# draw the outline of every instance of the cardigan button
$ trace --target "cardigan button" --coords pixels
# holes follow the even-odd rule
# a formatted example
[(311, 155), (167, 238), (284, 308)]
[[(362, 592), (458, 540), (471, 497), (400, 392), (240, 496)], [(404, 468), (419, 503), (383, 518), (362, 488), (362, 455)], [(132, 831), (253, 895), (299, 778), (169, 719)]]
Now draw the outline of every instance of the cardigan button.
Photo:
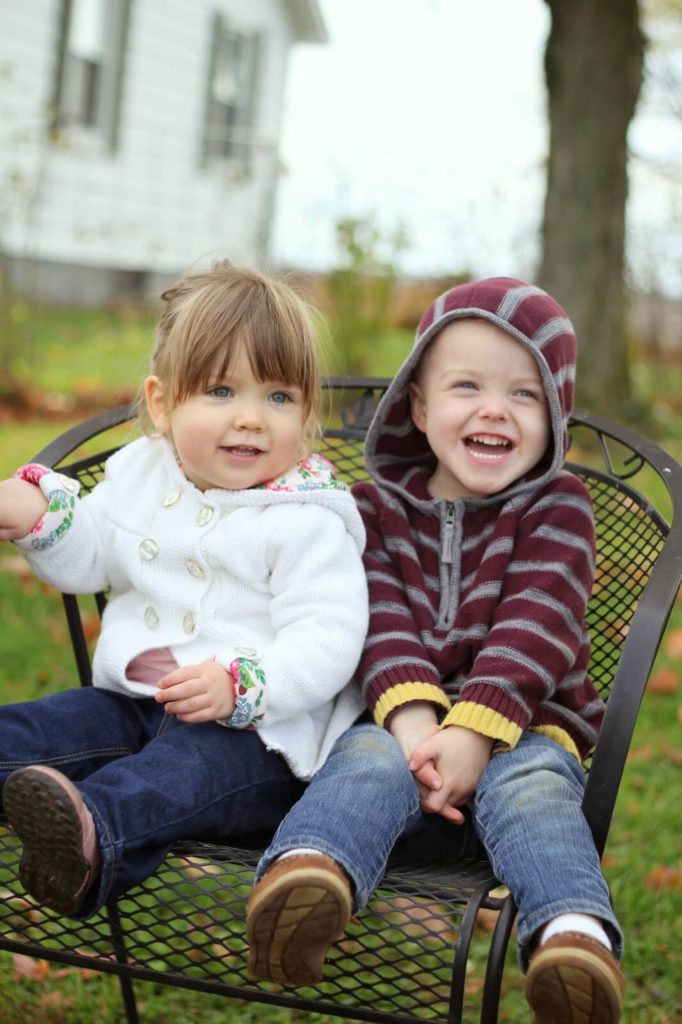
[(185, 563), (186, 568), (189, 573), (194, 577), (201, 580), (204, 576), (204, 571), (202, 567), (195, 561), (191, 559), (187, 559)]
[(258, 652), (255, 648), (248, 646), (239, 646), (234, 648), (234, 653), (239, 657), (250, 659), (254, 659), (258, 657)]
[(158, 625), (159, 619), (158, 613), (155, 608), (150, 606), (145, 609), (144, 616), (145, 622), (149, 629), (154, 629)]
[(181, 495), (180, 491), (174, 491), (169, 493), (163, 498), (162, 503), (162, 507), (170, 507), (177, 503), (180, 499)]
[(196, 624), (195, 616), (193, 612), (187, 612), (183, 619), (183, 628), (186, 634), (190, 634), (194, 632)]
[(198, 513), (196, 520), (198, 526), (202, 527), (210, 523), (214, 515), (214, 511), (212, 507), (208, 506), (203, 506)]
[(144, 560), (149, 561), (153, 559), (158, 555), (159, 549), (157, 544), (152, 538), (147, 538), (142, 540), (139, 546), (140, 557)]
[(60, 474), (59, 478), (62, 485), (67, 492), (67, 493), (74, 494), (78, 491), (78, 483), (73, 479), (66, 476)]

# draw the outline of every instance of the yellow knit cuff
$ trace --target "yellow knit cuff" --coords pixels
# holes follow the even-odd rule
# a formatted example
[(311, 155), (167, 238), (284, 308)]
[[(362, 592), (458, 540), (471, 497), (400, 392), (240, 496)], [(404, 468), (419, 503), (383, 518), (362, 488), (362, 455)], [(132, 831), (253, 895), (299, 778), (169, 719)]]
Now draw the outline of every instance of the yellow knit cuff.
[(389, 714), (394, 710), (406, 704), (418, 701), (433, 703), (443, 707), (447, 710), (451, 708), (450, 702), (442, 689), (434, 684), (423, 682), (408, 682), (395, 685), (381, 695), (374, 708), (374, 718), (377, 725), (383, 726)]
[(483, 705), (473, 702), (462, 701), (455, 704), (441, 723), (441, 728), (454, 725), (460, 726), (502, 742), (511, 749), (515, 747), (524, 731), (517, 725), (511, 722), (503, 715)]
[(549, 725), (541, 725), (543, 726), (532, 727), (531, 731), (545, 735), (563, 747), (578, 760), (579, 763), (582, 763), (579, 751), (576, 745), (568, 733), (560, 727)]

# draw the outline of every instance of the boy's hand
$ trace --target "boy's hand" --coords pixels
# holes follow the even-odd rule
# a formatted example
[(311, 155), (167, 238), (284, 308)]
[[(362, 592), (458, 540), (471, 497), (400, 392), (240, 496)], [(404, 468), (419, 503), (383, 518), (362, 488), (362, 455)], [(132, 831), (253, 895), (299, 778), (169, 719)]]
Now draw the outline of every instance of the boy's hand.
[(0, 540), (11, 541), (22, 539), (28, 535), (47, 510), (48, 501), (39, 487), (24, 480), (10, 478), (0, 482)]
[(235, 703), (232, 677), (228, 671), (215, 661), (211, 660), (199, 664), (180, 667), (159, 680), (159, 689), (155, 695), (155, 700), (165, 704), (165, 711), (176, 715), (180, 721), (191, 723), (199, 723), (226, 719), (233, 713)]
[[(408, 704), (394, 713), (389, 724), (389, 730), (400, 746), (409, 763), (413, 752), (423, 741), (439, 731), (436, 713), (433, 705), (423, 702)], [(423, 763), (418, 770), (413, 772), (422, 801), (431, 789), (438, 789), (441, 785), (441, 779), (432, 762), (428, 761)]]
[(457, 726), (448, 726), (425, 740), (415, 749), (409, 760), (409, 768), (417, 778), (426, 765), (432, 764), (441, 781), (441, 786), (422, 795), (422, 809), (428, 813), (438, 813), (454, 824), (464, 824), (464, 815), (458, 808), (471, 800), (475, 793), (478, 783), (489, 760), (494, 740), (471, 730)]

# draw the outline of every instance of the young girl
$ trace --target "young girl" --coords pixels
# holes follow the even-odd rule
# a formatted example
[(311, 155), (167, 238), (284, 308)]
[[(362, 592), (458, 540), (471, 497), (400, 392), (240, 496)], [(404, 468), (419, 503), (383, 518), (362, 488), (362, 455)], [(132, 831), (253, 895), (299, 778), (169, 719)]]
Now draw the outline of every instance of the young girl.
[(139, 412), (145, 434), (108, 459), (104, 481), (80, 499), (78, 483), (40, 465), (26, 465), (0, 484), (0, 539), (15, 541), (39, 577), (66, 592), (110, 591), (93, 663), (94, 685), (0, 708), (0, 776), (5, 814), (24, 845), (19, 874), (26, 889), (41, 903), (71, 916), (85, 918), (154, 871), (177, 838), (213, 839), (275, 827), (361, 708), (360, 690), (348, 685), (360, 656), (368, 618), (366, 584), (361, 558), (365, 534), (351, 495), (327, 461), (311, 452), (318, 429), (319, 379), (313, 328), (305, 305), (285, 284), (227, 263), (179, 279), (167, 292)]

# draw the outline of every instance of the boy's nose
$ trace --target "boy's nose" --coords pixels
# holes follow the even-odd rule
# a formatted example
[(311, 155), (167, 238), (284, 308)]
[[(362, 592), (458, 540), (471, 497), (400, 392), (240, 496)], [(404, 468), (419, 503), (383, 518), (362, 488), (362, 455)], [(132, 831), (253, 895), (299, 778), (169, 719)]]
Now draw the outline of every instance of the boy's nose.
[(506, 420), (508, 417), (508, 411), (506, 403), (501, 396), (489, 395), (484, 397), (483, 401), (479, 410), (479, 415), (484, 418), (498, 420)]

